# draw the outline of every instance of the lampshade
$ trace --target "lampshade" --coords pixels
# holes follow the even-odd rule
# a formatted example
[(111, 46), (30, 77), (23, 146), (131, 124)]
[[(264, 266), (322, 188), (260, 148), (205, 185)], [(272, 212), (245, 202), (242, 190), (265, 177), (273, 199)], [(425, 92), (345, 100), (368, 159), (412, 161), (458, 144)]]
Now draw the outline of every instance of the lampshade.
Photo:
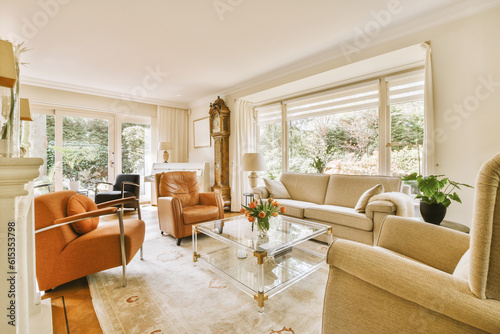
[(0, 86), (9, 88), (13, 88), (15, 86), (17, 79), (13, 47), (11, 43), (6, 41), (0, 40)]
[(265, 160), (261, 153), (245, 153), (242, 160), (242, 170), (245, 171), (265, 171), (267, 168)]
[(173, 149), (173, 145), (172, 142), (160, 142), (158, 146), (158, 149), (161, 150), (171, 150)]
[(21, 98), (20, 99), (20, 119), (24, 121), (33, 121), (31, 115), (30, 108), (30, 104), (29, 99)]

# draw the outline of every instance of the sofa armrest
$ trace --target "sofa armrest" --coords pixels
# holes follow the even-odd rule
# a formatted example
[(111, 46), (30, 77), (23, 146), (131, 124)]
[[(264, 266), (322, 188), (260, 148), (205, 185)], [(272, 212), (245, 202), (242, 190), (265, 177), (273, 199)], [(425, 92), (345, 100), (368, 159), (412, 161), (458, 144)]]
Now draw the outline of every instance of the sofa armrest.
[(264, 199), (268, 198), (270, 194), (269, 193), (268, 189), (264, 186), (262, 186), (258, 187), (252, 188), (252, 191), (254, 194), (255, 199)]
[(500, 304), (497, 300), (482, 300), (474, 296), (471, 292), (467, 281), (425, 265), (383, 250), (378, 247), (373, 247), (347, 240), (337, 239), (330, 246), (327, 257), (327, 261), (330, 266), (341, 270), (368, 283), (403, 299), (417, 304), (425, 308), (480, 329), (487, 332), (494, 332), (498, 331)]
[(392, 203), (393, 202), (382, 200), (374, 201), (368, 204), (366, 208), (365, 213), (368, 218), (372, 219), (373, 223), (373, 228), (372, 232), (373, 234), (372, 238), (372, 243), (375, 244), (377, 236), (378, 237), (381, 225), (385, 218), (389, 215), (395, 215), (397, 208), (396, 204)]
[(225, 218), (224, 217), (224, 202), (222, 197), (219, 193), (213, 192), (208, 192), (206, 193), (201, 193), (199, 194), (200, 198), (200, 204), (203, 205), (217, 206), (219, 210), (219, 219)]
[(378, 212), (390, 214), (395, 214), (397, 208), (395, 204), (389, 201), (381, 200), (379, 201), (374, 201), (368, 204), (366, 207), (365, 213), (367, 217), (373, 219), (375, 211), (376, 212)]
[(424, 222), (413, 218), (406, 218), (395, 216), (389, 216), (383, 221), (378, 238), (376, 236), (376, 245), (406, 256), (448, 273), (453, 273), (456, 266), (463, 255), (469, 247), (470, 239), (469, 235), (464, 233)]

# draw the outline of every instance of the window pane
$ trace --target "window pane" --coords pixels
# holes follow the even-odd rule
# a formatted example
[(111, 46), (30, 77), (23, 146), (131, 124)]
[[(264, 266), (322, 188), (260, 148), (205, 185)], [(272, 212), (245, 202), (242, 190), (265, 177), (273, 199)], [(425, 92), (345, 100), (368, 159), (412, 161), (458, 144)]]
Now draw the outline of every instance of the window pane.
[(131, 173), (141, 175), (141, 195), (144, 195), (145, 191), (144, 182), (145, 171), (148, 166), (151, 166), (150, 155), (151, 137), (150, 124), (144, 124), (123, 122), (121, 131), (122, 155), (122, 173), (130, 174)]
[(267, 169), (263, 174), (264, 178), (275, 179), (279, 179), (282, 169), (282, 127), (281, 122), (277, 123), (267, 124), (259, 126), (260, 140), (260, 151), (263, 155), (266, 161)]
[(355, 174), (378, 174), (378, 113), (376, 108), (366, 110), (333, 114), (329, 115), (289, 121), (289, 170), (293, 172)]
[[(26, 150), (26, 157), (38, 157), (43, 158), (44, 162), (40, 169), (40, 176), (34, 181), (35, 185), (50, 183), (52, 191), (54, 189), (55, 173), (55, 168), (54, 164), (55, 158), (54, 150), (55, 138), (55, 116), (42, 114), (32, 114), (33, 121), (22, 121), (21, 144)], [(43, 188), (35, 188), (35, 195), (47, 193), (49, 188), (45, 187)]]
[(63, 156), (63, 175), (65, 179), (79, 181), (82, 188), (92, 189), (97, 181), (108, 181), (108, 121), (100, 119), (76, 117), (65, 116), (63, 119), (63, 146), (62, 150)]
[(424, 105), (423, 101), (410, 102), (390, 106), (391, 116), (391, 171), (393, 176), (404, 176), (416, 172), (421, 175), (422, 167), (422, 157), (424, 126)]

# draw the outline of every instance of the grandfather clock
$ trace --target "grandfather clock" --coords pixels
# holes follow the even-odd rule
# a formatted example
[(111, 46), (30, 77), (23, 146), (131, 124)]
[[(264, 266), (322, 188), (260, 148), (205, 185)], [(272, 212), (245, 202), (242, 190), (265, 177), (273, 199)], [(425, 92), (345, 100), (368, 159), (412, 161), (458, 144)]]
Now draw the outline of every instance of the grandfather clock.
[(211, 189), (212, 191), (220, 193), (222, 195), (224, 202), (224, 210), (230, 210), (231, 204), (231, 199), (229, 183), (229, 146), (230, 124), (230, 111), (227, 107), (222, 99), (219, 96), (216, 101), (210, 104), (210, 133), (214, 141), (214, 176), (215, 182)]

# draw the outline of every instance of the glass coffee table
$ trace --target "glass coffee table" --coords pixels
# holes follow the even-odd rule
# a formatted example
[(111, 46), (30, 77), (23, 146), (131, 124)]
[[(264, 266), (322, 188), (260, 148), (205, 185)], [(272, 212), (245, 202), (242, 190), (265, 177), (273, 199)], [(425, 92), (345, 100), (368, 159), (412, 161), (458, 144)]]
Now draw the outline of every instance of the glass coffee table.
[[(199, 261), (207, 265), (212, 270), (228, 280), (257, 301), (259, 312), (263, 312), (265, 301), (318, 269), (325, 264), (325, 253), (320, 253), (306, 241), (322, 234), (329, 234), (332, 242), (331, 227), (323, 224), (311, 222), (285, 216), (279, 216), (270, 221), (271, 226), (267, 236), (259, 236), (256, 224), (252, 232), (250, 222), (243, 216), (201, 223), (193, 226), (193, 262)], [(209, 237), (199, 241), (198, 236), (199, 232)]]

